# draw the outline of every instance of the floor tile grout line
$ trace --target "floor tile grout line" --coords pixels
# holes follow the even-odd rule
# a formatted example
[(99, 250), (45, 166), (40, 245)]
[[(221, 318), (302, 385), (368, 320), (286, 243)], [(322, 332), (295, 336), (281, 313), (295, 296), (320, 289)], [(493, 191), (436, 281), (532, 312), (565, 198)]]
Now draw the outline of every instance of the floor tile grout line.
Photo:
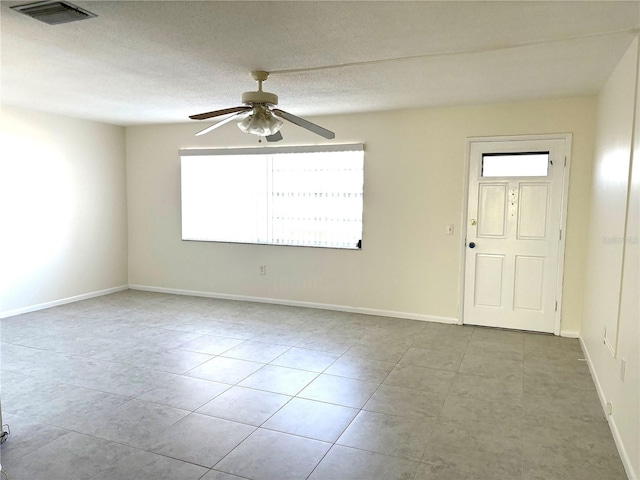
[(137, 398), (133, 396), (120, 394), (97, 389), (84, 386), (81, 386), (69, 383), (57, 381), (58, 380), (50, 380), (46, 378), (42, 377), (25, 374), (7, 370), (0, 370), (0, 371), (4, 372), (23, 376), (31, 378), (37, 380), (41, 380), (46, 381), (60, 385), (88, 390), (93, 392), (111, 395), (123, 397), (127, 397), (127, 401)]
[[(127, 362), (108, 360), (91, 356), (74, 354), (58, 350), (44, 349), (17, 344), (10, 344), (13, 345), (17, 345), (22, 347), (65, 356), (75, 358), (89, 360), (101, 363), (105, 363), (115, 365), (124, 365), (165, 373), (176, 375), (182, 375), (214, 358), (220, 355), (211, 355), (213, 357), (193, 367), (188, 369), (181, 373), (171, 372), (173, 371), (164, 370)], [(201, 352), (192, 352), (196, 354)], [(4, 370), (8, 372), (12, 370)], [(166, 350), (172, 350), (171, 348)], [(19, 373), (18, 371), (13, 373)], [(104, 393), (110, 393), (109, 391)]]

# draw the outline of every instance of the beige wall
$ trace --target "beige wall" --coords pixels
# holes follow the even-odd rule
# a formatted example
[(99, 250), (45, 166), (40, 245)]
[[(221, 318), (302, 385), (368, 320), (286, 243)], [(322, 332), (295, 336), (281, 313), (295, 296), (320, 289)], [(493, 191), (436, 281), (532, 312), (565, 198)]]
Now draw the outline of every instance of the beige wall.
[[(612, 403), (612, 415), (608, 418), (630, 478), (636, 478), (640, 471), (640, 359), (638, 353), (640, 346), (640, 310), (638, 296), (640, 289), (639, 273), (640, 265), (639, 247), (640, 197), (640, 174), (638, 164), (640, 156), (640, 108), (637, 83), (640, 70), (637, 38), (611, 75), (601, 92), (598, 103), (597, 143), (594, 164), (585, 292), (585, 304), (581, 336), (603, 403)], [(621, 379), (621, 364), (626, 361), (625, 380)]]
[(2, 234), (0, 238), (0, 315), (7, 315), (127, 284), (127, 264), (126, 196), (124, 128), (3, 106), (0, 118), (0, 222)]
[[(154, 287), (372, 309), (383, 313), (396, 312), (415, 318), (441, 317), (451, 320), (458, 318), (461, 243), (460, 239), (464, 191), (465, 141), (467, 137), (573, 132), (573, 143), (563, 306), (563, 330), (577, 333), (580, 327), (587, 219), (586, 215), (590, 180), (596, 103), (593, 97), (440, 109), (423, 109), (324, 117), (315, 120), (338, 134), (335, 143), (365, 143), (365, 193), (363, 251), (348, 251), (287, 247), (185, 242), (180, 241), (180, 219), (179, 148), (257, 146), (256, 138), (241, 133), (233, 124), (198, 139), (192, 135), (208, 123), (133, 127), (127, 128), (127, 166), (129, 211), (129, 284)], [(294, 126), (284, 126), (285, 144), (316, 144), (318, 138)], [(455, 224), (455, 236), (446, 236), (445, 225)], [(268, 276), (258, 276), (258, 265), (267, 264)]]

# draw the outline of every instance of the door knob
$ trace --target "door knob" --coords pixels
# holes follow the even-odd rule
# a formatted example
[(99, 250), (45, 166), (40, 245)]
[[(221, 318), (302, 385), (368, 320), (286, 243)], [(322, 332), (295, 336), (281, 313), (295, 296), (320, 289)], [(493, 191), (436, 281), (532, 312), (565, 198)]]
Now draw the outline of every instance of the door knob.
[(470, 242), (469, 244), (469, 248), (473, 248), (471, 249), (475, 248), (476, 244), (474, 242)]
[(470, 221), (470, 225), (475, 226), (477, 222), (476, 223), (476, 219), (471, 219)]

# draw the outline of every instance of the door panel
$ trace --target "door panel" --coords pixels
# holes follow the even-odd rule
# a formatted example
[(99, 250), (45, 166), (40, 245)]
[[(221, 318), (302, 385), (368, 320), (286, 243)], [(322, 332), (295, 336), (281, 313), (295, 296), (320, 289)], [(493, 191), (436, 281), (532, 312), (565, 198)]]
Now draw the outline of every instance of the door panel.
[[(562, 190), (564, 178), (565, 139), (543, 140), (480, 142), (471, 143), (470, 153), (467, 232), (466, 245), (463, 323), (546, 332), (554, 332), (559, 249), (560, 245), (560, 227), (563, 211)], [(482, 176), (483, 154), (494, 159), (503, 154), (506, 160), (526, 161), (524, 153), (548, 152), (548, 169), (538, 169), (543, 176), (504, 176), (499, 173), (492, 177)]]
[(521, 256), (516, 256), (515, 261), (514, 310), (530, 310), (543, 311), (544, 282), (544, 269), (545, 257)]
[(519, 189), (518, 235), (518, 239), (539, 239), (544, 240), (547, 235), (549, 188), (549, 183), (530, 184), (520, 184)]
[[(476, 282), (475, 296), (474, 305), (478, 306), (493, 307), (502, 307), (502, 281), (504, 273), (504, 256), (500, 255), (494, 255), (480, 254), (476, 256), (476, 266), (475, 270), (476, 278), (480, 280)], [(486, 282), (480, 281), (484, 278), (489, 278), (494, 279), (490, 282)]]
[(479, 186), (479, 206), (478, 210), (479, 214), (477, 220), (478, 237), (500, 237), (504, 238), (506, 234), (507, 191), (507, 185), (501, 184), (483, 184)]

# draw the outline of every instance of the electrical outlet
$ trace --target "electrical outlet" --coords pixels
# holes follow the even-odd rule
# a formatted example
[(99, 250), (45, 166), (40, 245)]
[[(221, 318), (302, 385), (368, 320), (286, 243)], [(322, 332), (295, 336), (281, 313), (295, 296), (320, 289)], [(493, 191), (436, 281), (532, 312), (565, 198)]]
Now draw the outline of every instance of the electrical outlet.
[(266, 275), (267, 273), (267, 269), (266, 265), (260, 265), (259, 270), (259, 274), (262, 275)]
[(454, 233), (454, 225), (452, 224), (448, 224), (446, 227), (446, 231), (447, 235), (453, 235)]
[(625, 380), (626, 366), (626, 361), (625, 359), (621, 359), (621, 363), (620, 376), (622, 382), (626, 381)]

